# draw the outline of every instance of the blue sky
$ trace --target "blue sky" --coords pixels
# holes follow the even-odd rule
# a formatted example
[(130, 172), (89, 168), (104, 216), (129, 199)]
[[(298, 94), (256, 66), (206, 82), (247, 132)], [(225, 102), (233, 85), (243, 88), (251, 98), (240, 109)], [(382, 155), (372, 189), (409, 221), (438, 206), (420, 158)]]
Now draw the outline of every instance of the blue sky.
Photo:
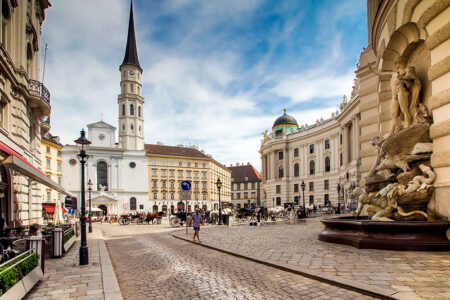
[[(148, 144), (160, 141), (168, 145), (185, 144), (196, 144), (222, 163), (250, 162), (260, 168), (259, 148), (263, 130), (270, 130), (275, 119), (281, 114), (284, 107), (296, 118), (299, 124), (311, 123), (320, 118), (327, 118), (337, 109), (343, 94), (350, 95), (355, 68), (360, 53), (367, 44), (366, 10), (365, 1), (357, 0), (326, 1), (286, 0), (213, 0), (135, 0), (134, 5), (139, 57), (143, 73), (143, 96), (146, 100), (145, 109), (145, 139)], [(47, 13), (43, 27), (42, 48), (48, 43), (45, 84), (51, 92), (52, 114), (52, 134), (61, 136), (63, 143), (72, 143), (82, 127), (99, 120), (101, 111), (106, 122), (117, 126), (117, 96), (119, 92), (120, 74), (118, 70), (124, 56), (130, 2), (126, 0), (55, 0)]]

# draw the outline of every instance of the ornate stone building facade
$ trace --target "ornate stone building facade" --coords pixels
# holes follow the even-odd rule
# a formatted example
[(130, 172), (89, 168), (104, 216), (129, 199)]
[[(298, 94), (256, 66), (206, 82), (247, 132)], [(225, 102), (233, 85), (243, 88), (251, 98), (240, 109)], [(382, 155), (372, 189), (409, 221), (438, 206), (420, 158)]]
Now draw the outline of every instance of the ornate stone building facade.
[(352, 97), (349, 101), (344, 97), (340, 107), (340, 111), (332, 114), (332, 118), (325, 120), (321, 119), (312, 125), (303, 125), (299, 127), (295, 118), (286, 114), (286, 112), (275, 121), (270, 134), (265, 134), (260, 149), (262, 164), (262, 201), (266, 201), (269, 207), (282, 205), (286, 203), (303, 203), (303, 196), (301, 185), (303, 180), (306, 186), (305, 193), (305, 205), (312, 203), (323, 205), (330, 202), (336, 204), (338, 200), (337, 195), (337, 183), (342, 186), (340, 201), (346, 203), (350, 202), (349, 191), (360, 181), (359, 166), (360, 162), (359, 155), (359, 98), (356, 92), (352, 92)]
[(433, 123), (430, 129), (430, 135), (433, 145), (431, 164), (436, 174), (434, 197), (430, 203), (437, 217), (450, 218), (450, 212), (450, 127), (450, 29), (449, 25), (450, 7), (449, 1), (410, 0), (368, 0), (368, 46), (361, 54), (356, 74), (360, 85), (359, 94), (360, 98), (361, 128), (361, 172), (363, 176), (369, 172), (376, 159), (376, 149), (370, 145), (374, 136), (384, 136), (390, 132), (392, 96), (391, 78), (388, 74), (396, 71), (395, 62), (402, 61), (408, 66), (413, 66), (422, 86), (419, 99), (427, 108), (433, 119)]
[(234, 208), (236, 209), (249, 207), (253, 205), (260, 205), (267, 206), (267, 203), (265, 201), (261, 202), (261, 176), (259, 172), (249, 163), (245, 164), (240, 164), (238, 163), (234, 166), (232, 165), (228, 168), (232, 171), (231, 202)]
[(42, 202), (41, 183), (61, 191), (60, 187), (41, 172), (41, 136), (50, 130), (50, 93), (39, 80), (41, 26), (45, 18), (45, 11), (50, 5), (49, 0), (32, 0), (26, 1), (0, 0), (2, 12), (0, 16), (0, 89), (1, 93), (0, 104), (0, 204), (0, 216), (8, 221), (10, 226), (25, 225), (33, 223), (42, 223)]
[(149, 161), (148, 160), (149, 181), (148, 186), (150, 207), (155, 211), (160, 211), (173, 213), (177, 212), (177, 202), (183, 199), (181, 191), (181, 182), (187, 180), (191, 182), (191, 196), (187, 208), (193, 210), (196, 206), (207, 210), (214, 210), (218, 209), (219, 201), (219, 196), (216, 184), (217, 179), (220, 178), (222, 185), (220, 193), (221, 202), (230, 202), (231, 176), (231, 170), (230, 170), (203, 152), (192, 146), (168, 146), (160, 144), (155, 145), (149, 144), (145, 144), (146, 149)]
[[(63, 147), (59, 140), (59, 137), (51, 135), (50, 133), (46, 133), (41, 140), (41, 152), (42, 170), (45, 175), (52, 180), (60, 185), (62, 181), (62, 160), (61, 151)], [(42, 196), (45, 202), (50, 202), (54, 203), (62, 200), (62, 194), (59, 192), (48, 187), (44, 185), (42, 187)]]

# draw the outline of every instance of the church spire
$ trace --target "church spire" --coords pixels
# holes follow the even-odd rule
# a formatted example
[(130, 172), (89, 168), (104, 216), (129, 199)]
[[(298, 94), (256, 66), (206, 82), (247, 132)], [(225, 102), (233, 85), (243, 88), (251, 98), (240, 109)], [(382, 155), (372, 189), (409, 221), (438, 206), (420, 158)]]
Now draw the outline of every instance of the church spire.
[(134, 65), (138, 67), (138, 68), (142, 70), (140, 66), (137, 51), (137, 49), (135, 33), (134, 21), (133, 8), (133, 3), (131, 0), (130, 13), (129, 21), (128, 34), (126, 48), (124, 59), (122, 65)]

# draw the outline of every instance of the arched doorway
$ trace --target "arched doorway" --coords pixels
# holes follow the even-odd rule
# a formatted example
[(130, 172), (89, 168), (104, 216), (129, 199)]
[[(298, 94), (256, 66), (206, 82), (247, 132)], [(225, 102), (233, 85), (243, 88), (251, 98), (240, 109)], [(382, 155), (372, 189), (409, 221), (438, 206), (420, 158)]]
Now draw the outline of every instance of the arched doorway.
[(158, 205), (153, 205), (152, 209), (153, 211), (153, 213), (158, 213)]
[(105, 205), (101, 205), (97, 207), (103, 211), (103, 215), (107, 215), (108, 211), (106, 206)]
[(163, 205), (162, 208), (163, 213), (166, 214), (167, 212), (167, 205)]

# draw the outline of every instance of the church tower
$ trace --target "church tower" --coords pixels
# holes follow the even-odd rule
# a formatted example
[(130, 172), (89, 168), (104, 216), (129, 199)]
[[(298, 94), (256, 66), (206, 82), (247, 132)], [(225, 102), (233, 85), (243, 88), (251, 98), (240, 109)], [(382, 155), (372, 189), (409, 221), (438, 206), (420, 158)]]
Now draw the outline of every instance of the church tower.
[(135, 33), (133, 10), (133, 4), (131, 1), (127, 42), (124, 59), (119, 69), (121, 73), (121, 92), (118, 97), (119, 115), (119, 140), (125, 150), (144, 150), (144, 99), (141, 95), (142, 89), (141, 78), (143, 70), (141, 69), (138, 58)]

